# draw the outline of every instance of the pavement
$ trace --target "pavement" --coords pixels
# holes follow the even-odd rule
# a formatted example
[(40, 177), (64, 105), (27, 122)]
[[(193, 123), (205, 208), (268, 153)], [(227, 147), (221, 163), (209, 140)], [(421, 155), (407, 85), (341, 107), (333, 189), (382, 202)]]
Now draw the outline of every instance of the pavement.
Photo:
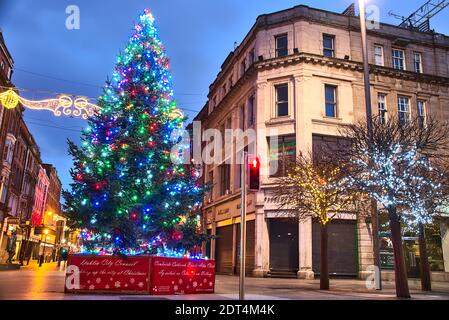
[[(27, 266), (23, 266), (20, 270), (0, 271), (0, 300), (162, 300), (238, 300), (238, 277), (221, 275), (216, 275), (216, 289), (214, 294), (161, 296), (123, 295), (106, 295), (64, 294), (64, 286), (65, 272), (64, 268), (58, 268), (56, 263), (47, 263), (40, 267), (34, 262)], [(396, 300), (393, 282), (383, 282), (383, 290), (379, 291), (367, 289), (365, 281), (354, 279), (331, 279), (330, 291), (319, 291), (319, 279), (312, 280), (268, 278), (246, 278), (246, 299), (251, 300)], [(443, 282), (432, 282), (433, 291), (428, 293), (420, 291), (420, 284), (419, 279), (409, 280), (412, 299), (423, 300), (449, 300), (449, 283)]]

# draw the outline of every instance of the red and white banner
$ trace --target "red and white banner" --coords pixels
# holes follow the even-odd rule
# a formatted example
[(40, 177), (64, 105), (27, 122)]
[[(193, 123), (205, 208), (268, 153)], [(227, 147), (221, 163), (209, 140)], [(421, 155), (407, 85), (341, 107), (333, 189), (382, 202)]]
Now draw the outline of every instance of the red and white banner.
[(151, 258), (151, 282), (151, 295), (178, 294), (213, 293), (215, 285), (215, 260), (197, 260), (185, 258), (180, 258), (158, 257), (155, 256)]
[(185, 258), (174, 258), (151, 256), (120, 257), (112, 256), (82, 255), (69, 255), (66, 277), (65, 292), (72, 293), (111, 293), (169, 295), (176, 294), (214, 293), (215, 283), (215, 260), (197, 260)]
[(149, 294), (149, 279), (150, 257), (119, 257), (88, 255), (69, 255), (66, 279), (66, 292), (118, 293)]

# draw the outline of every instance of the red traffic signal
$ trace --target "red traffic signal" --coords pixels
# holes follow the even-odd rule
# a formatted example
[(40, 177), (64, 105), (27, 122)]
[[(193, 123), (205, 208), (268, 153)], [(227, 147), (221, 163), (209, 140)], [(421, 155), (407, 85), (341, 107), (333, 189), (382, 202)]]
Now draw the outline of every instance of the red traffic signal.
[(259, 191), (260, 189), (260, 162), (258, 157), (256, 156), (248, 156), (248, 170), (249, 180), (248, 178), (249, 184), (249, 190), (252, 191)]

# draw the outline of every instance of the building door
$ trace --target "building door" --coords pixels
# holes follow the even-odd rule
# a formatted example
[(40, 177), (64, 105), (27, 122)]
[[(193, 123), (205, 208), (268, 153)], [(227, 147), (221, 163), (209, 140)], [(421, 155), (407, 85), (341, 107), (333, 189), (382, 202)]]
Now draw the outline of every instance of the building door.
[[(247, 221), (246, 226), (247, 235), (246, 240), (246, 263), (245, 267), (246, 271), (244, 272), (248, 275), (251, 275), (254, 269), (255, 265), (255, 220)], [(240, 223), (237, 226), (237, 235), (236, 266), (236, 273), (239, 274), (240, 272)]]
[[(329, 271), (330, 275), (354, 276), (358, 275), (357, 249), (356, 236), (356, 221), (350, 220), (334, 220), (328, 226), (328, 255)], [(321, 239), (320, 224), (314, 221), (313, 226), (312, 253), (313, 269), (314, 273), (318, 275), (320, 274), (320, 245)]]
[(216, 235), (217, 237), (215, 241), (215, 253), (216, 269), (217, 273), (228, 274), (232, 274), (233, 272), (232, 262), (233, 254), (233, 225), (216, 228)]
[(298, 222), (292, 219), (276, 219), (269, 219), (270, 252), (270, 271), (279, 272), (297, 272), (299, 263)]

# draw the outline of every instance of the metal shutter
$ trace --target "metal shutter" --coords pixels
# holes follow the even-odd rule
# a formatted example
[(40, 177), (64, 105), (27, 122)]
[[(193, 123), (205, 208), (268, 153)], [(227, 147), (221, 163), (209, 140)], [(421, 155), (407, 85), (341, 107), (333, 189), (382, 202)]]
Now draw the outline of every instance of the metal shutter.
[(233, 236), (233, 226), (231, 225), (217, 228), (216, 231), (217, 238), (215, 243), (215, 251), (216, 269), (217, 273), (233, 274), (232, 268)]
[[(350, 220), (334, 220), (328, 226), (328, 249), (329, 271), (330, 275), (352, 276), (356, 276), (358, 272), (357, 259), (356, 226), (356, 221)], [(313, 254), (312, 258), (313, 262), (313, 270), (315, 274), (320, 275), (320, 224), (314, 221), (313, 226)]]

